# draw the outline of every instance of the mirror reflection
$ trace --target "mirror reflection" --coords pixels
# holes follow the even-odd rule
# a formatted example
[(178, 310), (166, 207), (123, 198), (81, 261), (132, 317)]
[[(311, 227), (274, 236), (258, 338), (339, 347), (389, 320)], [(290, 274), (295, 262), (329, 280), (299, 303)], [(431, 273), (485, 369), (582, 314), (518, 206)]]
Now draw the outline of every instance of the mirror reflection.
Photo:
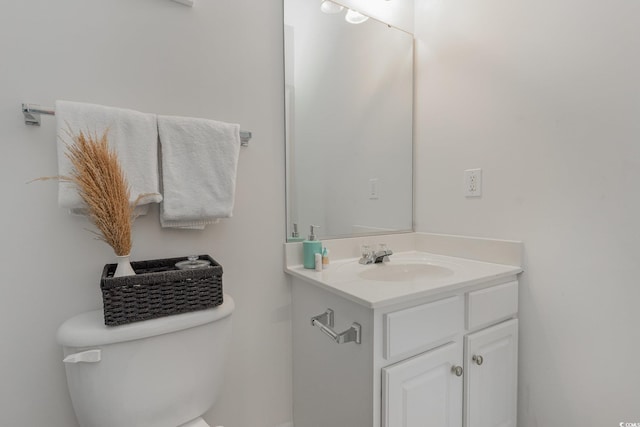
[[(307, 237), (310, 225), (320, 226), (316, 233), (319, 239), (412, 230), (412, 146), (413, 36), (374, 19), (363, 19), (334, 3), (309, 0), (284, 0), (287, 176), (287, 236), (289, 241), (303, 240)], [(299, 231), (299, 238), (292, 238), (295, 223)]]

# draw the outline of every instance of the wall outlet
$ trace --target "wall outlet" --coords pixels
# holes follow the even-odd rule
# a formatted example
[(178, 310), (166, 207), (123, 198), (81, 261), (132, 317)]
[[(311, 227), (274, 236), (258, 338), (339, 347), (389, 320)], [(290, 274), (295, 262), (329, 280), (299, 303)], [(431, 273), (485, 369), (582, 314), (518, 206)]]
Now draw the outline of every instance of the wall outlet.
[(375, 200), (379, 199), (378, 190), (378, 179), (376, 178), (371, 178), (369, 181), (369, 199), (374, 200)]
[(469, 169), (464, 171), (464, 193), (466, 197), (480, 197), (482, 194), (482, 169)]

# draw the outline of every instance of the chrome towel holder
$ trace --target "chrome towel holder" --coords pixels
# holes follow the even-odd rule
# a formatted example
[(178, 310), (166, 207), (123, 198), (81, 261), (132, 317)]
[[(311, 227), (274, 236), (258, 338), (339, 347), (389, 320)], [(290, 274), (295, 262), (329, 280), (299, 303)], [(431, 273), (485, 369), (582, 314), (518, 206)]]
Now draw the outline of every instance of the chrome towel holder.
[(311, 318), (311, 325), (317, 327), (326, 335), (331, 339), (338, 344), (342, 344), (350, 342), (354, 342), (357, 344), (361, 344), (361, 326), (359, 323), (353, 322), (350, 328), (340, 333), (335, 332), (334, 328), (334, 311), (328, 307), (325, 312)]
[[(23, 103), (22, 106), (22, 110), (24, 117), (25, 125), (36, 126), (40, 126), (41, 122), (41, 115), (55, 115), (55, 109), (51, 107), (45, 107), (33, 104)], [(252, 132), (248, 131), (241, 130), (240, 132), (241, 146), (246, 147), (248, 146), (249, 141), (252, 137)]]

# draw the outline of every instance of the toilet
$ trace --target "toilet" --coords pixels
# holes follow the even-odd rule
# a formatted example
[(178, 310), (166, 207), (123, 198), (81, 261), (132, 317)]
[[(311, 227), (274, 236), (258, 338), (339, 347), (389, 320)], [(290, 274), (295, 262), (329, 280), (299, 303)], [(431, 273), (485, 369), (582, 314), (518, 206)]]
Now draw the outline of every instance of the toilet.
[(80, 427), (210, 427), (201, 417), (216, 401), (222, 384), (227, 352), (231, 335), (231, 315), (234, 309), (234, 300), (225, 293), (223, 304), (214, 308), (112, 327), (105, 327), (101, 310), (84, 313), (67, 320), (58, 329), (57, 338), (63, 349), (68, 387), (76, 416)]

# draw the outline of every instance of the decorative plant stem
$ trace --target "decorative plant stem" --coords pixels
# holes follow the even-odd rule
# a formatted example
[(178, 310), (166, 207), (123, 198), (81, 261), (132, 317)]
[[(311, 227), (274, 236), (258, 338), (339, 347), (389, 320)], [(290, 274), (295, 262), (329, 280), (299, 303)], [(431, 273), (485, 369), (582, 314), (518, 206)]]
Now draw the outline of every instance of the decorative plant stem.
[(75, 184), (82, 199), (86, 203), (91, 220), (99, 230), (98, 239), (104, 241), (112, 247), (116, 255), (121, 256), (130, 254), (132, 244), (131, 233), (134, 206), (129, 205), (130, 191), (115, 151), (108, 147), (107, 129), (99, 138), (97, 134), (85, 133), (81, 131), (76, 134), (68, 131), (75, 144), (67, 145), (66, 155), (72, 163), (73, 169), (69, 177), (59, 177)]

